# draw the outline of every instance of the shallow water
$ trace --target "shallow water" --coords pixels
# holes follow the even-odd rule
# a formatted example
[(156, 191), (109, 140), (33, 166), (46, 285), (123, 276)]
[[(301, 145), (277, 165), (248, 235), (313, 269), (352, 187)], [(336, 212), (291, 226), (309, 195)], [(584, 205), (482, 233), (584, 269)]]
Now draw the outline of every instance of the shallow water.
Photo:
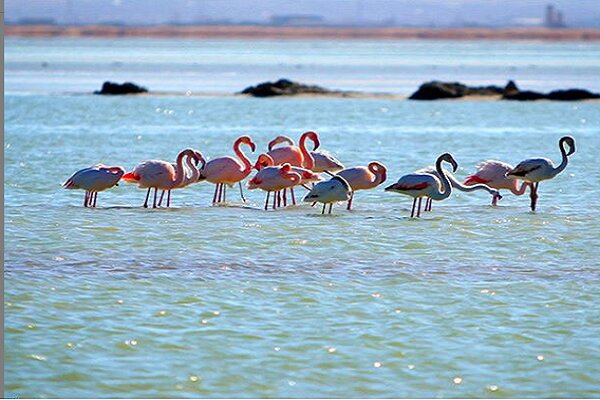
[[(144, 97), (112, 98), (57, 94), (50, 82), (35, 95), (9, 71), (6, 86), (14, 85), (5, 100), (5, 395), (27, 397), (597, 397), (600, 393), (600, 320), (599, 227), (600, 201), (594, 190), (600, 183), (595, 164), (600, 144), (597, 132), (600, 121), (600, 103), (421, 102), (353, 99), (256, 99), (217, 97)], [(454, 194), (418, 221), (409, 219), (411, 200), (379, 189), (357, 193), (352, 213), (338, 206), (331, 217), (305, 205), (274, 212), (262, 212), (263, 193), (247, 192), (249, 203), (243, 206), (235, 189), (228, 192), (228, 206), (210, 207), (213, 187), (205, 182), (174, 192), (172, 210), (141, 209), (145, 192), (125, 183), (98, 196), (99, 209), (82, 208), (83, 192), (63, 190), (60, 185), (74, 170), (99, 162), (132, 168), (140, 161), (151, 158), (172, 160), (183, 147), (193, 146), (210, 158), (232, 153), (231, 142), (242, 133), (252, 135), (261, 153), (272, 136), (284, 133), (296, 138), (308, 128), (319, 132), (323, 146), (350, 167), (378, 159), (388, 167), (389, 181), (433, 162), (437, 154), (450, 150), (462, 166), (457, 175), (464, 178), (480, 160), (495, 158), (515, 164), (523, 158), (542, 155), (559, 161), (558, 139), (569, 132), (577, 139), (577, 152), (562, 175), (540, 185), (539, 212), (528, 211), (528, 199), (507, 194), (495, 209), (485, 194)], [(8, 42), (8, 55), (18, 53), (23, 46)], [(86, 40), (81, 47), (92, 53)]]

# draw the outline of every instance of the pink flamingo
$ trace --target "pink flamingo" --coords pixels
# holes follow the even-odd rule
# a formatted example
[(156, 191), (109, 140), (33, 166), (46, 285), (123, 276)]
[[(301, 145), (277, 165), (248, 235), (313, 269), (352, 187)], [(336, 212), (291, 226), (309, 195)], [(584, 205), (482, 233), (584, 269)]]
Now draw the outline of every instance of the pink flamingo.
[[(343, 164), (332, 155), (326, 152), (316, 151), (317, 145), (314, 150), (309, 152), (314, 160), (313, 172), (321, 173), (324, 172), (331, 174), (339, 171), (344, 168)], [(273, 151), (273, 147), (278, 144), (287, 143), (288, 147), (294, 146), (294, 141), (290, 138), (286, 136), (278, 136), (268, 144), (269, 151)], [(294, 150), (288, 150), (290, 153)]]
[(378, 162), (374, 161), (369, 163), (367, 167), (362, 166), (344, 169), (336, 174), (337, 176), (341, 176), (348, 182), (352, 189), (352, 192), (347, 204), (347, 209), (350, 211), (355, 191), (375, 188), (384, 182), (387, 177), (387, 170), (385, 166)]
[[(186, 157), (186, 165), (187, 169), (183, 181), (177, 188), (182, 188), (197, 182), (200, 175), (200, 172), (198, 168), (198, 164), (201, 163), (203, 168), (206, 162), (203, 156), (200, 152), (196, 151), (196, 158), (190, 157)], [(167, 202), (166, 206), (170, 207), (171, 190), (167, 190)], [(161, 193), (158, 203), (158, 207), (161, 207), (165, 191), (164, 189)], [(177, 168), (176, 164), (172, 163), (173, 168)], [(191, 175), (188, 176), (187, 172), (191, 171)]]
[[(265, 167), (259, 170), (255, 176), (248, 182), (248, 188), (251, 190), (259, 188), (267, 192), (264, 209), (268, 209), (269, 198), (271, 192), (278, 192), (286, 188), (290, 188), (296, 185), (298, 185), (302, 178), (300, 174), (293, 171), (291, 165), (286, 163), (282, 166), (275, 166)], [(272, 208), (276, 209), (276, 195), (273, 196)]]
[(241, 183), (252, 171), (252, 165), (250, 161), (240, 148), (241, 144), (249, 145), (253, 153), (255, 151), (256, 145), (249, 136), (241, 136), (233, 143), (233, 149), (239, 160), (232, 157), (226, 156), (213, 159), (206, 163), (200, 172), (200, 176), (199, 180), (206, 180), (216, 185), (213, 200), (213, 204), (221, 203), (226, 201), (226, 189), (225, 185), (232, 187), (235, 183), (239, 184), (241, 197), (244, 202), (246, 201), (243, 194)]
[(178, 154), (175, 168), (171, 163), (160, 160), (152, 160), (143, 162), (137, 166), (133, 171), (121, 176), (126, 182), (137, 183), (139, 188), (148, 188), (143, 208), (148, 208), (148, 201), (151, 189), (154, 188), (154, 195), (153, 208), (157, 208), (157, 192), (159, 189), (169, 191), (180, 186), (185, 178), (185, 171), (183, 161), (184, 157), (190, 157), (199, 161), (198, 156), (198, 152), (192, 149), (185, 149)]
[[(457, 180), (451, 172), (445, 171), (445, 173), (451, 184), (452, 188), (464, 192), (473, 192), (479, 190), (487, 191), (488, 193), (492, 195), (492, 205), (496, 206), (498, 200), (503, 199), (499, 191), (493, 188), (488, 185), (482, 183), (470, 185), (464, 185)], [(414, 173), (425, 173), (433, 175), (439, 179), (440, 177), (436, 170), (433, 166), (429, 166), (416, 171)], [(425, 206), (424, 211), (432, 211), (432, 199), (427, 197)]]
[(444, 153), (437, 158), (436, 163), (436, 170), (441, 178), (439, 180), (435, 175), (420, 173), (414, 173), (402, 176), (396, 183), (385, 188), (385, 191), (396, 192), (414, 197), (411, 214), (411, 218), (415, 216), (415, 207), (418, 198), (418, 206), (417, 217), (420, 217), (421, 205), (421, 201), (423, 197), (432, 199), (438, 201), (444, 200), (450, 196), (452, 191), (452, 186), (442, 166), (442, 162), (446, 161), (453, 166), (453, 173), (459, 167), (452, 155), (448, 153)]
[[(467, 177), (464, 182), (464, 185), (468, 186), (480, 184), (483, 184), (495, 189), (506, 189), (515, 195), (519, 196), (523, 195), (530, 184), (524, 181), (519, 187), (517, 179), (511, 178), (505, 175), (513, 169), (513, 168), (510, 164), (494, 160), (488, 160), (479, 163), (476, 167), (478, 169), (476, 173)], [(497, 196), (492, 199), (492, 205), (496, 205)]]
[[(317, 182), (321, 180), (320, 176), (312, 171), (311, 170), (299, 167), (291, 166), (292, 171), (297, 173), (301, 176), (301, 180), (299, 181), (298, 185), (302, 185), (309, 189), (305, 185)], [(260, 154), (257, 161), (254, 166), (254, 168), (259, 171), (264, 168), (269, 167), (275, 166), (274, 160), (267, 154)], [(286, 188), (283, 189), (283, 206), (285, 207), (287, 204)], [(281, 192), (278, 190), (276, 194), (277, 198), (277, 205), (279, 208), (281, 201)]]
[[(267, 153), (273, 160), (276, 166), (284, 163), (288, 163), (292, 166), (301, 167), (311, 170), (315, 167), (315, 160), (311, 153), (306, 149), (306, 140), (309, 139), (315, 144), (313, 150), (316, 150), (320, 145), (318, 134), (312, 131), (307, 131), (301, 135), (299, 142), (299, 146), (295, 146), (293, 140), (285, 136), (279, 136), (274, 139), (268, 144), (269, 152)], [(293, 188), (290, 189), (292, 200), (292, 205), (296, 204), (295, 196)], [(279, 143), (287, 143), (290, 145), (284, 147), (274, 148)], [(284, 196), (285, 198), (285, 193), (287, 189), (284, 189)]]
[[(553, 162), (546, 158), (531, 158), (523, 161), (505, 175), (510, 178), (520, 179), (531, 184), (530, 185), (531, 210), (535, 211), (538, 195), (538, 190), (539, 182), (553, 178), (562, 172), (566, 167), (568, 163), (568, 157), (576, 151), (574, 137), (566, 136), (559, 139), (559, 147), (561, 152), (562, 158), (561, 164), (555, 167)], [(569, 146), (568, 151), (564, 146)]]
[(98, 164), (90, 167), (82, 169), (76, 172), (62, 184), (65, 189), (85, 189), (84, 203), (84, 207), (96, 207), (97, 197), (97, 193), (118, 185), (118, 182), (126, 171), (121, 167), (109, 167), (102, 164)]

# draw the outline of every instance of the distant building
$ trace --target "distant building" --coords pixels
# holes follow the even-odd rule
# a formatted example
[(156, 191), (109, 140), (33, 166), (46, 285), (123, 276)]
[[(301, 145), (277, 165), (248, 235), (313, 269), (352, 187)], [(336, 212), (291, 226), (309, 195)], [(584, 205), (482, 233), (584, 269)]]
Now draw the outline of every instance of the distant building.
[(561, 28), (565, 27), (563, 16), (563, 13), (557, 9), (551, 4), (546, 6), (546, 10), (544, 20), (544, 25), (549, 28)]
[(316, 15), (306, 15), (298, 14), (296, 15), (278, 15), (272, 16), (270, 20), (270, 24), (276, 26), (319, 26), (323, 25), (323, 17)]

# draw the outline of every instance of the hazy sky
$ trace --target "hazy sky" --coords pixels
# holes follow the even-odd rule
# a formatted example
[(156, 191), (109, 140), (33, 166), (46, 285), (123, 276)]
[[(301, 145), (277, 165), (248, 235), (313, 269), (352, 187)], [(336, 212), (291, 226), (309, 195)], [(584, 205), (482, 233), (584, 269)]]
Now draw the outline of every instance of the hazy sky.
[(9, 23), (24, 18), (51, 18), (60, 23), (70, 22), (81, 23), (116, 22), (131, 24), (152, 24), (172, 22), (185, 23), (212, 20), (244, 21), (266, 23), (273, 15), (298, 14), (308, 14), (322, 16), (325, 22), (334, 24), (377, 23), (386, 20), (398, 25), (432, 25), (441, 26), (469, 24), (496, 25), (534, 24), (541, 21), (545, 6), (550, 2), (563, 11), (568, 26), (600, 26), (600, 0), (315, 0), (263, 0), (259, 1), (243, 0), (5, 0), (5, 18)]

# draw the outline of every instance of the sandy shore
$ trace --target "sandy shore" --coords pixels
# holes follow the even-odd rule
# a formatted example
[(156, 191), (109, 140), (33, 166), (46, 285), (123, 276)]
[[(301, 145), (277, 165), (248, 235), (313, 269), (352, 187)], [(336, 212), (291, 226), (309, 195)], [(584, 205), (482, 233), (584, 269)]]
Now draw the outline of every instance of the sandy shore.
[(557, 29), (535, 28), (510, 28), (498, 29), (470, 28), (444, 29), (422, 28), (355, 28), (321, 27), (308, 28), (298, 27), (240, 26), (170, 26), (126, 27), (97, 25), (83, 26), (26, 25), (9, 25), (4, 28), (5, 36), (39, 37), (144, 37), (167, 38), (171, 37), (194, 38), (225, 38), (296, 39), (372, 39), (395, 40), (420, 39), (445, 40), (533, 40), (556, 41), (600, 41), (600, 29)]

